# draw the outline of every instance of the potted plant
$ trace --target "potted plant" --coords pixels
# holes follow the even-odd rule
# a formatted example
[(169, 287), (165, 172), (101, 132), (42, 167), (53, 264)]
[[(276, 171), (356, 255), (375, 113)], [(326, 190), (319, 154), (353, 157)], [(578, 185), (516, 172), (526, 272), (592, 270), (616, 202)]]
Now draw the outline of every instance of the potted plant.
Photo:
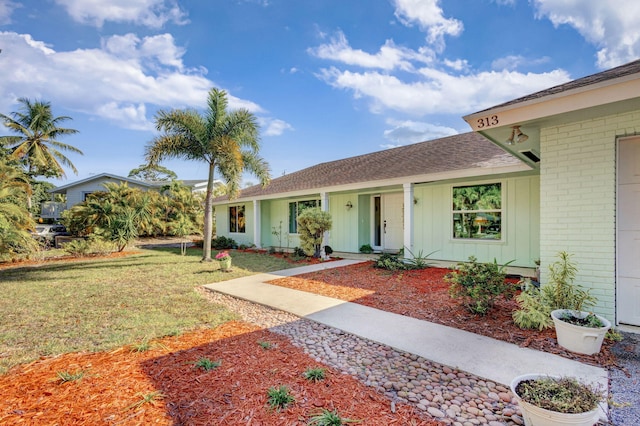
[(215, 257), (215, 258), (219, 263), (220, 265), (220, 269), (224, 272), (228, 272), (232, 269), (231, 268), (232, 259), (230, 255), (227, 251), (220, 251)]
[(590, 312), (567, 310), (569, 309), (558, 309), (551, 312), (551, 317), (554, 322), (558, 344), (563, 347), (573, 352), (589, 355), (591, 355), (599, 352), (607, 332), (611, 327), (611, 323), (605, 318)]
[(571, 260), (569, 254), (561, 251), (558, 255), (558, 260), (549, 266), (549, 280), (541, 289), (531, 288), (516, 298), (522, 309), (513, 314), (515, 323), (524, 328), (534, 328), (543, 329), (553, 324), (555, 327), (558, 344), (566, 349), (578, 353), (590, 355), (600, 351), (605, 336), (612, 324), (605, 318), (585, 310), (595, 305), (597, 299), (591, 295), (588, 290), (574, 283), (577, 267)]
[(559, 425), (592, 426), (598, 421), (599, 413), (598, 405), (604, 395), (598, 389), (580, 382), (576, 378), (551, 376), (540, 374), (526, 374), (514, 378), (511, 383), (511, 391), (515, 395), (521, 410), (525, 425), (530, 426), (550, 426)]
[(587, 312), (585, 308), (595, 305), (597, 299), (590, 295), (589, 291), (574, 283), (577, 267), (571, 260), (569, 254), (561, 251), (558, 255), (559, 259), (549, 267), (549, 289), (552, 301), (551, 307), (553, 310), (550, 314), (554, 324), (559, 345), (573, 352), (589, 355), (599, 352), (607, 330), (611, 327), (611, 323), (603, 317)]

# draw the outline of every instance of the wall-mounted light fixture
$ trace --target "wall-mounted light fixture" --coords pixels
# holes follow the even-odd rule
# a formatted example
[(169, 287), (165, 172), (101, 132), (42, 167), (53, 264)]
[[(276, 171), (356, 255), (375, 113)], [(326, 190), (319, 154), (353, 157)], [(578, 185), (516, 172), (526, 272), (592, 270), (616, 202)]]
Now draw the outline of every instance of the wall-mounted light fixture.
[(347, 209), (348, 210), (352, 209), (353, 207), (353, 203), (352, 205), (351, 201), (348, 201), (345, 206)]
[(514, 145), (517, 143), (522, 143), (528, 140), (528, 135), (524, 134), (520, 129), (520, 126), (513, 126), (512, 129), (510, 137), (504, 142), (508, 145)]

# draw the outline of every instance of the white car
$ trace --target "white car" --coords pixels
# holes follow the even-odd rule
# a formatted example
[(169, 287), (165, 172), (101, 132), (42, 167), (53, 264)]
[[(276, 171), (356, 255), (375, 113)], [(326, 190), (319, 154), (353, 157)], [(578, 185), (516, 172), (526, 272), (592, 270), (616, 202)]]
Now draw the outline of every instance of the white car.
[(67, 236), (71, 235), (67, 230), (65, 226), (60, 224), (37, 224), (35, 231), (31, 234), (39, 240), (48, 245), (53, 245), (56, 236)]

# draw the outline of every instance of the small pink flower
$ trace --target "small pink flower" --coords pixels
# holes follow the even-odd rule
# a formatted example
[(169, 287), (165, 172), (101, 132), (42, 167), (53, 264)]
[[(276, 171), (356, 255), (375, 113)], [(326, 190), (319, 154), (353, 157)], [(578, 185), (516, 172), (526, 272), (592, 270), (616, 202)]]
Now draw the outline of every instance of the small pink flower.
[(216, 260), (223, 260), (230, 259), (231, 257), (227, 251), (222, 251), (224, 252), (219, 252), (215, 257)]

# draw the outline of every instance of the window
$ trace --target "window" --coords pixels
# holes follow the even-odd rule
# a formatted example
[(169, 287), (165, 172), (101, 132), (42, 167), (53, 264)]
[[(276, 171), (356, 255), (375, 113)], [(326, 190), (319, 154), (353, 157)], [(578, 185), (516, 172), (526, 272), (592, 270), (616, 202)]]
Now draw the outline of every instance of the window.
[(501, 183), (492, 183), (494, 184), (454, 187), (452, 193), (453, 239), (471, 239), (500, 240), (502, 233), (502, 198)]
[(289, 234), (297, 234), (297, 219), (300, 214), (307, 208), (320, 207), (320, 200), (307, 200), (294, 202), (289, 203)]
[(231, 233), (245, 233), (245, 205), (239, 205), (235, 206), (229, 206), (229, 229)]

